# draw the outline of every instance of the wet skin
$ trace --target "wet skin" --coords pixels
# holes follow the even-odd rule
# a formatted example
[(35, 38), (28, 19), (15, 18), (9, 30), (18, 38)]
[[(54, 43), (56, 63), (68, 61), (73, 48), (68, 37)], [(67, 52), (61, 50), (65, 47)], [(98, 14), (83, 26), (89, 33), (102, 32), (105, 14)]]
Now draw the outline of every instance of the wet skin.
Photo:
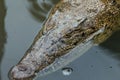
[[(112, 35), (115, 31), (120, 29), (120, 22), (119, 24), (120, 18), (120, 7), (119, 0), (97, 0), (99, 1), (97, 7), (94, 5), (96, 7), (92, 7), (91, 9), (85, 9), (85, 13), (83, 13), (90, 16), (81, 19), (77, 19), (76, 21), (76, 14), (69, 14), (72, 15), (67, 18), (74, 16), (71, 22), (69, 22), (71, 19), (69, 21), (65, 21), (63, 20), (67, 19), (62, 16), (68, 16), (67, 11), (69, 12), (72, 9), (77, 9), (76, 6), (81, 8), (79, 3), (70, 2), (65, 0), (61, 0), (53, 9), (50, 14), (47, 21), (44, 23), (43, 27), (38, 34), (33, 42), (33, 43), (21, 60), (14, 68), (13, 67), (10, 73), (11, 79), (16, 80), (32, 80), (33, 77), (35, 77), (37, 72), (41, 71), (48, 66), (55, 62), (56, 59), (61, 57), (68, 53), (74, 48), (78, 45), (85, 42), (88, 39), (92, 40), (94, 44), (99, 44), (106, 40), (108, 37)], [(102, 29), (103, 28), (105, 29), (101, 32), (99, 33), (95, 33)], [(58, 26), (62, 24), (65, 27), (60, 27)], [(96, 0), (92, 0), (95, 2), (96, 2)], [(82, 16), (82, 12), (81, 10), (81, 14)], [(75, 16), (75, 20), (73, 19)], [(74, 24), (74, 20), (75, 22), (76, 24)], [(88, 8), (90, 6), (86, 7)], [(73, 26), (76, 25), (77, 24), (77, 26)], [(92, 4), (94, 3), (89, 3)], [(55, 23), (58, 22), (57, 24)], [(38, 57), (39, 55), (39, 59)]]

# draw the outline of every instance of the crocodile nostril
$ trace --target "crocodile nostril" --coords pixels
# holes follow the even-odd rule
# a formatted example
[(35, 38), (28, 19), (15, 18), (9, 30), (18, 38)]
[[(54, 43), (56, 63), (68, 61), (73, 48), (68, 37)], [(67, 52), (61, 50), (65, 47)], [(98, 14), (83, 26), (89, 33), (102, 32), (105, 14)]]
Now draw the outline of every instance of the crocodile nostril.
[(17, 70), (26, 74), (31, 74), (33, 71), (31, 67), (26, 65), (21, 64), (16, 67), (19, 69)]
[[(25, 79), (30, 80), (36, 75), (34, 73), (34, 69), (32, 68), (30, 64), (26, 64), (28, 65), (24, 64), (21, 63), (15, 66), (10, 70), (9, 77), (10, 80), (27, 80)], [(27, 78), (31, 78), (31, 79), (27, 79)]]
[(27, 67), (22, 65), (19, 65), (18, 68), (19, 71), (27, 71)]

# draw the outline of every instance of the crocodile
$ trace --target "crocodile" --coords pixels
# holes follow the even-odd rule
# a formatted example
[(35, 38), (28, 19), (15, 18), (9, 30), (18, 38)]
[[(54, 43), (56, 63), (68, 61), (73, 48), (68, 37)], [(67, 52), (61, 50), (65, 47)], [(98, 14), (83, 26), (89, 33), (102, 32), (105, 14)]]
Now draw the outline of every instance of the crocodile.
[(77, 58), (78, 58), (92, 47), (97, 44), (101, 43), (111, 36), (114, 32), (120, 29), (120, 0), (60, 0), (60, 2), (53, 7), (49, 15), (42, 28), (38, 33), (29, 49), (26, 52), (22, 59), (10, 70), (9, 75), (11, 80), (33, 80), (37, 75), (39, 76), (43, 76), (49, 73), (52, 73), (68, 64)]

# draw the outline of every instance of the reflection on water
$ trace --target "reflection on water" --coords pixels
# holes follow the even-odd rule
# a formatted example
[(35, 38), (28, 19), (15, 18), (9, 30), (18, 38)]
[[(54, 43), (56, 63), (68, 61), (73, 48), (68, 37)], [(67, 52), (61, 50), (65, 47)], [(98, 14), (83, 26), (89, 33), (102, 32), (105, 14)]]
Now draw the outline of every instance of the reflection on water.
[(115, 58), (120, 60), (120, 31), (115, 32), (108, 40), (106, 40), (102, 45), (101, 43), (101, 47), (109, 49), (111, 52), (111, 54), (109, 53), (111, 55)]
[(46, 0), (48, 1), (44, 0), (28, 0), (28, 1), (30, 5), (28, 9), (30, 13), (31, 13), (34, 18), (35, 19), (40, 22), (43, 22), (46, 18), (46, 16), (48, 12), (51, 8), (51, 7), (57, 3), (59, 3), (57, 2), (61, 0)]
[[(6, 42), (6, 38), (5, 25), (5, 21), (6, 9), (4, 0), (0, 0), (0, 67), (1, 65), (1, 63), (4, 52), (4, 46)], [(1, 80), (1, 67), (0, 68), (0, 80)]]

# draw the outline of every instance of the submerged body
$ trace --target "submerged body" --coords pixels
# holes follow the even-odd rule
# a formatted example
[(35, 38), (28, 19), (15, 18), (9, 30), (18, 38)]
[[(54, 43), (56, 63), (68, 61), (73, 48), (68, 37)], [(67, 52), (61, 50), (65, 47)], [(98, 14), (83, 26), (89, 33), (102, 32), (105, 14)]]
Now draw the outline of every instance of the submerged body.
[[(32, 45), (28, 50), (19, 63), (15, 66), (14, 66), (10, 72), (10, 78), (13, 80), (31, 80), (35, 77), (38, 72), (41, 76), (55, 71), (60, 68), (71, 62), (75, 59), (77, 58), (84, 53), (93, 46), (95, 45), (93, 44), (98, 44), (105, 40), (108, 37), (115, 31), (119, 28), (120, 11), (119, 0), (116, 0), (114, 4), (112, 0), (61, 0), (52, 10), (47, 20), (43, 26), (42, 30), (39, 32), (34, 41)], [(76, 53), (73, 53), (77, 50), (77, 51), (80, 51)]]

